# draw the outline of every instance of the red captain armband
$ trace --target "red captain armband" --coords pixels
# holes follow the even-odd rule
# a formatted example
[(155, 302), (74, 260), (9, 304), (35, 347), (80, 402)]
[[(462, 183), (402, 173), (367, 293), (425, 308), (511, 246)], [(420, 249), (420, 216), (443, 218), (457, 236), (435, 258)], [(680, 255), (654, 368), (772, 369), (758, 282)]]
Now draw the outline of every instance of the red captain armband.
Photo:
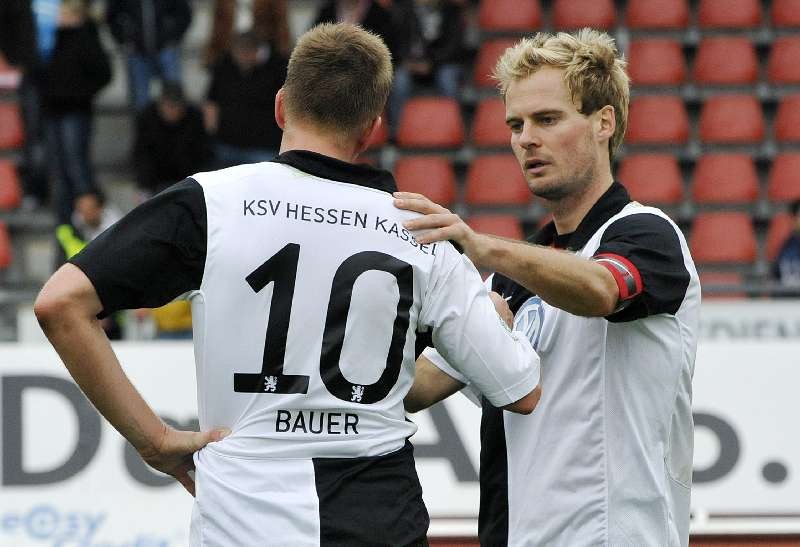
[(643, 286), (641, 276), (637, 268), (629, 260), (622, 256), (615, 254), (606, 253), (593, 256), (593, 260), (611, 272), (619, 288), (619, 304), (615, 312), (619, 311), (625, 307), (628, 303), (642, 292)]

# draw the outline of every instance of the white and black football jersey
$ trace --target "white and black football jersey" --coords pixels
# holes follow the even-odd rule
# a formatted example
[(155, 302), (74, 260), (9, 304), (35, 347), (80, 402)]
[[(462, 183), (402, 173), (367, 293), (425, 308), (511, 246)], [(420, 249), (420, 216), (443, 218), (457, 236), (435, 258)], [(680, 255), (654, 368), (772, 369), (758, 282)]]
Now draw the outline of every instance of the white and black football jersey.
[[(654, 545), (676, 547), (688, 544), (693, 442), (691, 395), (699, 318), (700, 284), (687, 244), (679, 228), (661, 211), (632, 201), (623, 185), (614, 183), (571, 234), (557, 235), (552, 221), (533, 237), (533, 243), (564, 249), (603, 265), (612, 272), (620, 289), (620, 306), (609, 317), (580, 317), (554, 307), (512, 280), (495, 273), (488, 281), (493, 289), (505, 297), (515, 315), (514, 329), (528, 336), (541, 358), (542, 398), (533, 414), (525, 416), (502, 412), (486, 401), (482, 404), (479, 531), (482, 546), (511, 546)], [(426, 355), (443, 370), (467, 382), (433, 351), (426, 349)]]
[(401, 223), (416, 214), (394, 208), (391, 193), (396, 187), (390, 173), (367, 166), (353, 165), (303, 150), (284, 153), (274, 161), (199, 174), (168, 189), (129, 214), (72, 260), (92, 280), (107, 314), (118, 309), (158, 306), (187, 291), (193, 312), (200, 428), (230, 427), (232, 434), (197, 454), (197, 495), (192, 533), (194, 545), (412, 545), (424, 540), (428, 521), (407, 440), (417, 427), (404, 416), (403, 399), (413, 383), (417, 333), (427, 331), (438, 350), (496, 406), (508, 405), (529, 393), (538, 383), (538, 358), (529, 342), (503, 325), (473, 265), (449, 243), (420, 245)]

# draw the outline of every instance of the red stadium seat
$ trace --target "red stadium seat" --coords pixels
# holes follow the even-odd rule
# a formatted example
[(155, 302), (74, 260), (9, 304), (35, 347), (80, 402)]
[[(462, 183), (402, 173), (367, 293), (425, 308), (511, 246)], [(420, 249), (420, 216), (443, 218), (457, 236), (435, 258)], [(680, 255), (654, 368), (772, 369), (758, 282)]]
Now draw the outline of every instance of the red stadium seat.
[(644, 39), (633, 41), (630, 45), (628, 56), (628, 73), (631, 78), (633, 85), (678, 85), (684, 82), (686, 75), (686, 64), (680, 43), (676, 40), (666, 39)]
[(699, 126), (701, 140), (710, 143), (738, 144), (745, 143), (755, 143), (762, 140), (764, 136), (765, 126), (760, 104), (754, 95), (721, 95), (709, 99), (704, 105), (701, 112)]
[(532, 31), (540, 27), (542, 23), (542, 10), (538, 0), (481, 0), (479, 11), (479, 27), (485, 31)]
[(784, 243), (794, 228), (796, 221), (789, 212), (783, 212), (773, 217), (769, 226), (766, 239), (766, 258), (770, 261), (774, 261), (779, 253)]
[(795, 142), (800, 141), (800, 95), (784, 96), (779, 103), (775, 120), (775, 136), (778, 141), (783, 142)]
[(629, 0), (627, 4), (627, 25), (632, 29), (681, 29), (687, 27), (689, 11), (687, 0)]
[(17, 208), (20, 204), (22, 199), (22, 192), (19, 179), (13, 163), (5, 160), (0, 160), (0, 210), (8, 210)]
[(410, 156), (399, 159), (393, 167), (399, 190), (423, 194), (433, 201), (442, 205), (447, 206), (455, 201), (456, 180), (452, 165), (449, 159), (439, 156)]
[(800, 63), (797, 62), (800, 57), (800, 37), (796, 36), (778, 38), (773, 41), (768, 61), (768, 67), (767, 72), (769, 80), (774, 83), (785, 84), (795, 84), (800, 83)]
[(736, 212), (709, 212), (697, 214), (694, 220), (689, 243), (692, 255), (697, 264), (741, 263), (751, 264), (756, 259), (756, 239), (751, 219), (746, 213)]
[(555, 28), (564, 30), (591, 27), (597, 29), (609, 29), (613, 27), (615, 22), (615, 9), (613, 0), (555, 0), (552, 10), (553, 24)]
[(692, 191), (694, 201), (700, 203), (752, 203), (758, 198), (759, 184), (755, 165), (751, 157), (745, 154), (706, 154), (699, 158), (695, 167)]
[(531, 195), (525, 181), (520, 167), (515, 157), (511, 153), (492, 155), (482, 155), (475, 158), (470, 165), (467, 173), (465, 199), (469, 205), (523, 205), (529, 203), (531, 199)]
[(768, 197), (770, 201), (791, 201), (800, 199), (800, 152), (787, 152), (780, 154), (774, 158), (770, 171), (768, 181)]
[(761, 20), (760, 0), (701, 0), (697, 9), (698, 24), (702, 28), (752, 28), (758, 26)]
[(474, 230), (478, 232), (518, 240), (523, 240), (524, 234), (519, 219), (513, 215), (476, 215), (468, 218), (466, 222)]
[(12, 247), (9, 234), (5, 223), (0, 220), (0, 269), (7, 268), (12, 262)]
[(500, 98), (489, 98), (481, 101), (478, 105), (473, 119), (472, 132), (472, 141), (476, 146), (485, 147), (509, 146), (511, 132), (505, 122), (505, 104)]
[(655, 204), (674, 205), (680, 203), (683, 197), (683, 182), (679, 166), (674, 156), (670, 154), (636, 154), (625, 157), (621, 162), (618, 170), (617, 177), (627, 189), (631, 198), (644, 204)]
[(405, 105), (401, 116), (397, 138), (398, 144), (403, 147), (414, 148), (455, 148), (461, 146), (464, 141), (464, 128), (458, 103), (454, 99), (443, 97), (416, 97), (408, 100)]
[(749, 39), (742, 37), (715, 37), (702, 39), (698, 48), (693, 71), (693, 79), (701, 84), (751, 84), (755, 82), (758, 76), (758, 63), (755, 48)]
[(480, 87), (488, 87), (497, 85), (491, 76), (498, 60), (508, 48), (513, 46), (519, 41), (512, 39), (496, 39), (485, 41), (482, 43), (479, 49), (474, 66), (473, 79), (474, 85)]
[(688, 140), (689, 132), (689, 123), (687, 111), (681, 98), (677, 96), (645, 96), (635, 98), (631, 101), (626, 139), (629, 144), (665, 144), (684, 143)]
[(4, 102), (0, 102), (0, 150), (16, 148), (20, 147), (24, 141), (24, 134), (22, 121), (19, 110), (18, 105), (14, 103)]
[(743, 291), (736, 289), (743, 286), (744, 282), (740, 273), (736, 272), (724, 272), (704, 271), (699, 274), (702, 292), (702, 296), (704, 300), (713, 299), (744, 299), (748, 296)]
[(800, 27), (800, 0), (772, 0), (771, 14), (773, 25), (777, 27)]

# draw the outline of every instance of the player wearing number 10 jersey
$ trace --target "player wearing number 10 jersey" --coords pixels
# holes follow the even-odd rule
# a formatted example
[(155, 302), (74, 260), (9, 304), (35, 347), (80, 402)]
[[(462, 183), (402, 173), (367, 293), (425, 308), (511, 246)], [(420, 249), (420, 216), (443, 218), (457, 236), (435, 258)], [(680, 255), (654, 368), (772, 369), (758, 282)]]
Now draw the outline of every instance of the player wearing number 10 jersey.
[[(322, 25), (300, 39), (290, 62), (286, 84), (276, 98), (276, 119), (284, 131), (281, 153), (274, 161), (197, 174), (143, 204), (92, 243), (49, 282), (36, 305), (37, 315), (74, 377), (101, 411), (155, 467), (170, 473), (196, 494), (191, 536), (193, 545), (223, 546), (274, 545), (424, 545), (428, 521), (408, 439), (417, 429), (404, 415), (403, 399), (413, 383), (417, 332), (428, 331), (436, 348), (496, 406), (529, 413), (538, 400), (538, 357), (527, 340), (504, 327), (473, 265), (446, 242), (421, 246), (401, 223), (417, 215), (393, 207), (394, 180), (388, 172), (352, 163), (378, 126), (391, 82), (391, 65), (385, 45), (375, 36), (350, 25)], [(81, 325), (90, 313), (104, 315), (118, 309), (160, 305), (186, 292), (193, 308), (200, 430), (225, 427), (229, 435), (213, 434), (167, 458), (152, 412), (135, 392), (119, 392), (125, 376), (102, 377), (116, 365), (101, 349), (96, 357), (92, 336), (67, 338), (56, 315), (78, 306), (84, 314), (70, 312)], [(187, 462), (179, 459), (205, 446), (194, 455), (195, 483), (186, 476)], [(89, 296), (66, 298), (72, 307), (59, 304), (58, 291)]]

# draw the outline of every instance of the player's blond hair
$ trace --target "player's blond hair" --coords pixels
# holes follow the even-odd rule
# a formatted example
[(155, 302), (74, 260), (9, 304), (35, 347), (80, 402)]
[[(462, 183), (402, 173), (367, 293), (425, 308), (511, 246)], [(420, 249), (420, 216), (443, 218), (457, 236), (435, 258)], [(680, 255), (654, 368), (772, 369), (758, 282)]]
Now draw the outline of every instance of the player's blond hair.
[(285, 107), (290, 118), (309, 122), (318, 128), (349, 139), (357, 138), (384, 109), (392, 84), (393, 71), (390, 52), (381, 38), (357, 26), (349, 24), (320, 24), (308, 31), (300, 38), (291, 55), (288, 66), (287, 77), (283, 88)]
[(630, 90), (630, 80), (625, 70), (627, 63), (619, 54), (613, 38), (606, 33), (584, 27), (574, 34), (562, 32), (555, 34), (539, 33), (531, 38), (525, 38), (505, 52), (497, 62), (493, 75), (504, 99), (511, 83), (528, 77), (544, 66), (548, 66), (564, 70), (564, 81), (579, 111), (586, 116), (610, 104), (615, 110), (616, 127), (609, 143), (609, 158), (613, 161), (614, 153), (622, 142), (627, 124)]

